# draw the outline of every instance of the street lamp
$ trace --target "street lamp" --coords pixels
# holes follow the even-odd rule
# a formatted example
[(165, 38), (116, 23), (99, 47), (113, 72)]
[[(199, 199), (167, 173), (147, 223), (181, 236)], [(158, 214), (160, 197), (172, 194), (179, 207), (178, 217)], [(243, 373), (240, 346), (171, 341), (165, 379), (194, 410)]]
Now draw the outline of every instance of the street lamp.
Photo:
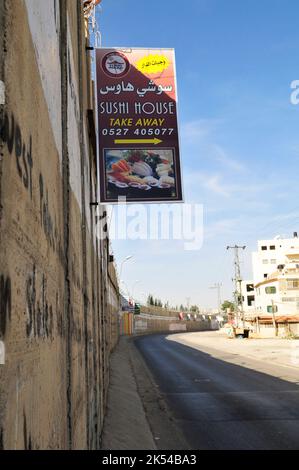
[(120, 280), (120, 284), (124, 284), (123, 285), (126, 291), (126, 295), (128, 296), (128, 299), (130, 299), (130, 295), (129, 290), (127, 286), (127, 285), (124, 280)]
[(120, 264), (120, 270), (119, 277), (121, 280), (122, 268), (124, 263), (134, 257), (132, 256), (134, 255), (128, 255)]
[(143, 298), (144, 305), (148, 304), (147, 303), (147, 296), (145, 292), (141, 292), (141, 294)]
[(136, 280), (133, 285), (132, 288), (131, 293), (132, 291), (132, 298), (134, 301), (134, 289), (137, 283), (140, 283), (140, 280)]

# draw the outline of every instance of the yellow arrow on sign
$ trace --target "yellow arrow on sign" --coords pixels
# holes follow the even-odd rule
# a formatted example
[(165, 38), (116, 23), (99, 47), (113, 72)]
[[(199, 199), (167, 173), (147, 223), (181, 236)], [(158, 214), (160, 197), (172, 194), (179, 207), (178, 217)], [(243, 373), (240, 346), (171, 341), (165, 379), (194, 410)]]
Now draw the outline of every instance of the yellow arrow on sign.
[(114, 140), (114, 143), (117, 144), (152, 144), (156, 145), (162, 142), (162, 140), (155, 138), (153, 139), (118, 139)]

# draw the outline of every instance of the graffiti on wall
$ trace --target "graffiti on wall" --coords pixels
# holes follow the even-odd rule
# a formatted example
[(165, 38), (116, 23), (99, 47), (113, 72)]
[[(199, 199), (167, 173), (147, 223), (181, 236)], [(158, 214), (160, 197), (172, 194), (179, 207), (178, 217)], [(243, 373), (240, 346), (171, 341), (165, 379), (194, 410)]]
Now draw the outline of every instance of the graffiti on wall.
[(0, 276), (0, 337), (4, 338), (6, 333), (8, 323), (11, 318), (11, 306), (12, 302), (11, 291), (11, 282), (10, 278), (2, 274)]
[(32, 270), (26, 281), (26, 291), (27, 311), (26, 332), (28, 338), (40, 338), (44, 339), (48, 338), (53, 339), (53, 306), (48, 302), (47, 295), (47, 280), (43, 272), (39, 284), (39, 289), (37, 289), (37, 274), (35, 264)]
[(41, 224), (48, 242), (54, 251), (57, 248), (59, 254), (61, 251), (61, 244), (58, 236), (58, 232), (56, 224), (54, 222), (53, 217), (50, 210), (48, 196), (48, 190), (45, 186), (42, 174), (40, 172), (39, 179), (39, 190), (40, 210), (40, 214)]
[(32, 136), (29, 137), (29, 142), (25, 142), (21, 129), (18, 123), (17, 123), (13, 114), (10, 117), (6, 112), (0, 119), (0, 138), (3, 143), (6, 144), (8, 151), (10, 155), (14, 154), (16, 164), (17, 172), (24, 186), (29, 192), (32, 199), (32, 170), (33, 166), (32, 151)]
[(4, 434), (2, 426), (0, 429), (0, 450), (4, 450)]
[[(29, 137), (29, 142), (25, 142), (22, 131), (13, 114), (9, 116), (6, 112), (2, 118), (0, 116), (0, 140), (5, 144), (10, 155), (14, 155), (15, 159), (17, 172), (25, 188), (29, 191), (32, 200), (33, 182), (33, 178), (32, 171), (33, 167), (32, 148), (32, 136)], [(39, 174), (39, 181), (40, 213), (42, 227), (49, 243), (53, 250), (57, 250), (60, 259), (63, 260), (63, 256), (62, 252), (61, 243), (59, 239), (57, 227), (50, 212), (48, 197), (48, 191), (45, 186), (42, 174)]]
[(27, 421), (25, 411), (23, 413), (23, 431), (24, 445), (24, 449), (27, 450), (32, 450), (32, 440), (31, 435), (32, 434), (28, 433), (27, 426)]

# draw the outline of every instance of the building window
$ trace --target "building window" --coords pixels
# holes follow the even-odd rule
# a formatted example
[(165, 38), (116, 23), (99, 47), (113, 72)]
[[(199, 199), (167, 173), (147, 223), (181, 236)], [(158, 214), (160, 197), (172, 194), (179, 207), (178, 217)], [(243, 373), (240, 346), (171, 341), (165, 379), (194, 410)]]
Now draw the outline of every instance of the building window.
[(268, 294), (275, 294), (276, 292), (276, 287), (274, 286), (269, 286), (265, 288), (265, 292)]
[(249, 295), (251, 296), (247, 296), (247, 305), (249, 306), (253, 306), (255, 298), (255, 296), (253, 295)]
[(283, 297), (282, 300), (282, 302), (294, 302), (298, 299), (295, 297)]
[(275, 250), (275, 245), (270, 245), (270, 250)]
[(264, 278), (267, 278), (268, 274), (267, 276), (267, 273), (264, 273), (263, 277), (264, 275)]
[(270, 262), (272, 264), (276, 264), (276, 259), (271, 259)]
[(267, 246), (261, 246), (261, 250), (263, 251), (267, 250)]
[(268, 259), (263, 259), (262, 262), (264, 264), (268, 264)]
[(274, 307), (273, 311), (274, 310), (273, 312), (272, 310), (272, 305), (268, 305), (267, 308), (267, 312), (270, 313), (274, 313), (278, 311), (278, 308), (275, 304)]
[(299, 289), (299, 279), (295, 279), (293, 280), (287, 280), (287, 289)]
[(253, 284), (247, 284), (246, 287), (247, 292), (251, 292), (254, 291), (254, 287)]

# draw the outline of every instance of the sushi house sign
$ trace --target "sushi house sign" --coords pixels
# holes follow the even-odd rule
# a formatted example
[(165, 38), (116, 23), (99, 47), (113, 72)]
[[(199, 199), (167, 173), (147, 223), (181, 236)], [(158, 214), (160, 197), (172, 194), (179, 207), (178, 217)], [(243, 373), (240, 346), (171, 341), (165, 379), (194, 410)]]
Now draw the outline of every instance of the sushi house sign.
[(182, 194), (177, 117), (177, 94), (175, 76), (174, 49), (132, 49), (98, 48), (96, 52), (98, 133), (98, 153), (100, 172), (100, 188), (101, 202), (117, 203), (120, 196), (125, 197), (127, 202), (175, 202), (182, 201)]

